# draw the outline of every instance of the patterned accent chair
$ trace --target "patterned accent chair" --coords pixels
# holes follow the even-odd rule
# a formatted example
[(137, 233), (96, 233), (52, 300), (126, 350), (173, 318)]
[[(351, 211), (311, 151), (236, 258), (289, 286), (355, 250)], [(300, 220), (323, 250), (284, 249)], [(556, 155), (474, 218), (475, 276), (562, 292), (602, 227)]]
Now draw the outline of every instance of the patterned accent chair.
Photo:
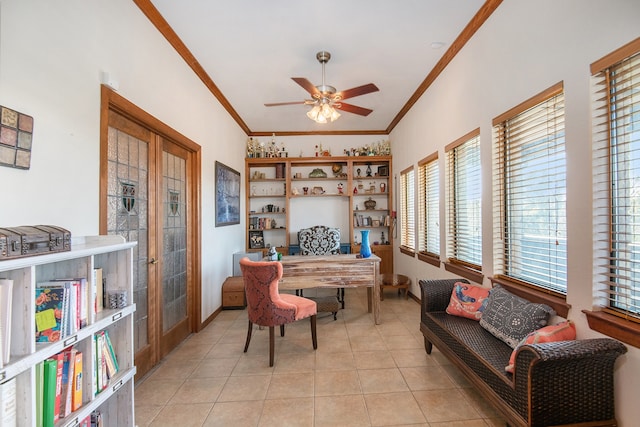
[(315, 302), (309, 299), (289, 294), (279, 294), (278, 285), (283, 273), (283, 268), (281, 262), (252, 261), (245, 257), (240, 260), (240, 265), (243, 277), (248, 310), (248, 330), (244, 352), (247, 352), (251, 340), (253, 324), (269, 328), (269, 367), (274, 365), (274, 326), (280, 326), (280, 334), (284, 337), (284, 325), (299, 320), (309, 317), (310, 321), (313, 349), (317, 349), (316, 319), (317, 311), (317, 306)]
[[(317, 225), (310, 228), (302, 229), (298, 232), (298, 240), (300, 248), (300, 255), (319, 255), (340, 254), (340, 229), (321, 225)], [(343, 309), (345, 308), (344, 297), (344, 288), (337, 289), (337, 298)], [(332, 307), (332, 303), (327, 298), (322, 301), (316, 301), (324, 307)], [(334, 313), (334, 321), (336, 317), (336, 311), (330, 310)], [(302, 290), (299, 294), (302, 295)]]
[(298, 234), (298, 238), (300, 249), (300, 255), (317, 255), (340, 254), (340, 229), (320, 225), (300, 230)]

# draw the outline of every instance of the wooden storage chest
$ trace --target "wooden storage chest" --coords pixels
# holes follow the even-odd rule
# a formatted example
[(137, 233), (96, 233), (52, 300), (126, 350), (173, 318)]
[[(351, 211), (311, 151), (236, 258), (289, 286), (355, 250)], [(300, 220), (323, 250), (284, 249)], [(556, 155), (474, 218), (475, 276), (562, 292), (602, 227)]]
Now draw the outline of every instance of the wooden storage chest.
[(244, 288), (243, 276), (231, 276), (226, 279), (222, 286), (222, 309), (244, 309), (246, 306), (246, 302)]

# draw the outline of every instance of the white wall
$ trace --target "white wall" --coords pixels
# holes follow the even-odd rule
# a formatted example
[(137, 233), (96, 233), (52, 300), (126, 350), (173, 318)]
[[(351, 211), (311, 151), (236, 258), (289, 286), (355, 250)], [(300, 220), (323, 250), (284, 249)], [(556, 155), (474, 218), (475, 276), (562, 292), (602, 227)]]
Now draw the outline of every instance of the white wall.
[[(590, 63), (639, 36), (640, 4), (637, 0), (614, 0), (606, 2), (591, 0), (554, 0), (524, 1), (510, 0), (503, 3), (410, 111), (391, 134), (395, 172), (416, 164), (418, 160), (438, 150), (441, 167), (441, 182), (444, 183), (444, 146), (480, 126), (481, 133), (483, 238), (483, 271), (487, 277), (493, 273), (492, 247), (491, 122), (493, 118), (558, 82), (564, 81), (566, 108), (568, 251), (568, 301), (572, 306), (569, 317), (576, 322), (579, 338), (599, 336), (589, 328), (581, 309), (592, 309), (592, 219), (590, 105)], [(618, 420), (622, 426), (637, 425), (640, 413), (635, 395), (640, 386), (640, 350), (629, 346), (629, 352), (618, 360), (616, 374), (616, 407)], [(412, 292), (418, 294), (417, 279), (453, 277), (442, 268), (437, 268), (402, 254), (396, 249), (394, 256), (396, 272), (406, 274), (415, 279)], [(444, 203), (441, 203), (441, 224), (444, 229)], [(441, 242), (443, 256), (446, 243), (443, 229)]]
[(34, 135), (31, 168), (27, 170), (0, 167), (0, 225), (55, 224), (68, 228), (75, 236), (99, 234), (99, 163), (100, 73), (106, 71), (119, 82), (119, 94), (184, 135), (202, 146), (202, 320), (221, 306), (221, 283), (232, 271), (231, 253), (244, 249), (244, 216), (240, 225), (218, 228), (214, 227), (214, 162), (218, 160), (239, 171), (243, 170), (244, 144), (246, 136), (228, 114), (131, 0), (92, 1), (78, 0), (53, 1), (45, 0), (1, 0), (0, 5), (0, 104), (34, 117)]

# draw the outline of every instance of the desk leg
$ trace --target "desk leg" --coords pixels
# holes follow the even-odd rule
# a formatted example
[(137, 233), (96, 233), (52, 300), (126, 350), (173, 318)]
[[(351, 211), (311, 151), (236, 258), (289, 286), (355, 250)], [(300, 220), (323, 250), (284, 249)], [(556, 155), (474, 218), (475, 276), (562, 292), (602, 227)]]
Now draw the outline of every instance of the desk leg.
[(379, 267), (378, 263), (375, 263), (375, 269), (373, 291), (373, 308), (374, 322), (376, 325), (380, 324), (380, 292), (381, 292), (379, 280)]
[(367, 295), (368, 313), (372, 313), (373, 309), (372, 304), (372, 297), (373, 291), (372, 287), (367, 287)]

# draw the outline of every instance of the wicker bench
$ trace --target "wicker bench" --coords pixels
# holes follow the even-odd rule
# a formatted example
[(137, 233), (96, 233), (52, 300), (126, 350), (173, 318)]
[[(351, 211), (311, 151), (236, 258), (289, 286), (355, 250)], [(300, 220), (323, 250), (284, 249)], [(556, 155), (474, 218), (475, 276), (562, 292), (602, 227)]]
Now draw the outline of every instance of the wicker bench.
[(514, 375), (504, 371), (513, 349), (480, 326), (479, 322), (447, 314), (445, 310), (449, 302), (454, 283), (467, 280), (451, 279), (447, 280), (420, 280), (422, 301), (420, 330), (423, 334), (426, 353), (430, 355), (433, 345), (456, 366), (480, 392), (503, 416), (511, 426), (547, 426), (566, 425), (615, 426), (613, 371), (616, 359), (627, 351), (626, 347), (617, 341), (605, 338), (525, 345), (517, 352)]

